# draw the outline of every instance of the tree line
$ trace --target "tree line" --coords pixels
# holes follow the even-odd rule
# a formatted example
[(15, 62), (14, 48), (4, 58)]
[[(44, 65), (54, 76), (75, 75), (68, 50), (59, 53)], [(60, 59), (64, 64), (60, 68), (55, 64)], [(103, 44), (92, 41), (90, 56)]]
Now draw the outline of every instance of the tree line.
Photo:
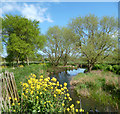
[(6, 59), (11, 62), (15, 60), (17, 61), (17, 62), (26, 60), (29, 66), (29, 58), (33, 58), (38, 56), (38, 50), (42, 50), (45, 54), (50, 63), (54, 66), (58, 66), (61, 61), (65, 66), (71, 57), (77, 58), (75, 59), (79, 58), (87, 62), (88, 66), (88, 70), (91, 71), (92, 67), (98, 62), (101, 62), (107, 58), (110, 58), (115, 61), (118, 61), (118, 52), (117, 33), (117, 29), (118, 23), (116, 18), (112, 17), (106, 16), (99, 18), (94, 15), (90, 14), (83, 17), (78, 17), (71, 19), (71, 20), (66, 27), (62, 27), (56, 26), (50, 27), (45, 35), (40, 34), (39, 22), (35, 20), (33, 21), (21, 16), (6, 15), (2, 20), (3, 20), (2, 25), (2, 36), (3, 44), (6, 45), (8, 55)]

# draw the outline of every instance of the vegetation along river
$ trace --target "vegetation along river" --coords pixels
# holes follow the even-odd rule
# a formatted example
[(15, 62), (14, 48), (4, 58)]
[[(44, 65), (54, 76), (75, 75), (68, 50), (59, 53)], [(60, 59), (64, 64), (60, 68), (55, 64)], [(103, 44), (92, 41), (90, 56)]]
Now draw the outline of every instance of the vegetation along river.
[(67, 70), (57, 73), (50, 75), (50, 77), (54, 77), (58, 79), (57, 80), (61, 83), (59, 84), (64, 84), (64, 82), (67, 82), (68, 85), (67, 86), (69, 90), (69, 92), (71, 96), (72, 99), (74, 100), (71, 102), (75, 104), (77, 108), (80, 107), (80, 105), (78, 105), (77, 106), (76, 101), (81, 99), (81, 106), (85, 111), (90, 111), (90, 109), (94, 111), (96, 109), (101, 112), (113, 112), (116, 110), (110, 106), (104, 106), (106, 105), (99, 103), (101, 102), (98, 102), (95, 100), (91, 98), (88, 98), (77, 95), (76, 91), (74, 90), (70, 84), (70, 81), (73, 76), (75, 76), (80, 73), (84, 73), (85, 69), (79, 68), (78, 69), (68, 70)]

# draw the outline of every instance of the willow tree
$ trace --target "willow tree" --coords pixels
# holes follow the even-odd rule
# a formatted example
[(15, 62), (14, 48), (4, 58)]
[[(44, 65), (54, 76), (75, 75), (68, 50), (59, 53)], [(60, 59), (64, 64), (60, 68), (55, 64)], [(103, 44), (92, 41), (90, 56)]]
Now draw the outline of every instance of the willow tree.
[(55, 27), (50, 27), (47, 32), (46, 37), (47, 41), (46, 46), (44, 50), (44, 51), (47, 55), (49, 60), (52, 64), (53, 66), (57, 66), (58, 65), (63, 54), (63, 49), (62, 40), (61, 29), (57, 26), (53, 26)]
[(13, 54), (14, 52), (14, 57), (17, 61), (18, 62), (20, 58), (22, 58), (27, 61), (28, 66), (29, 64), (29, 56), (34, 56), (34, 52), (35, 54), (39, 48), (40, 49), (43, 47), (45, 39), (40, 35), (39, 22), (34, 20), (34, 21), (28, 19), (24, 17), (15, 15), (16, 16), (11, 15), (7, 15), (3, 18), (2, 27), (3, 41), (6, 46), (7, 49), (7, 53), (9, 56)]
[(72, 54), (73, 55), (74, 55), (76, 50), (75, 51), (75, 47), (74, 43), (76, 40), (76, 35), (75, 35), (73, 31), (72, 33), (72, 30), (67, 27), (63, 27), (61, 30), (62, 34), (61, 32), (62, 39), (62, 43), (63, 47), (62, 45), (63, 49), (63, 52), (62, 59), (64, 63), (64, 66), (68, 64), (67, 63), (69, 60)]
[(98, 62), (98, 61), (102, 61), (107, 57), (108, 57), (111, 52), (114, 48), (115, 42), (115, 38), (114, 40), (113, 35), (115, 35), (117, 31), (117, 19), (113, 18), (115, 17), (110, 17), (106, 16), (101, 18), (96, 17), (98, 16), (92, 15), (91, 14), (84, 17), (78, 17), (74, 19), (69, 23), (69, 27), (73, 30), (76, 35), (77, 35), (79, 43), (78, 48), (80, 48), (81, 52), (81, 56), (83, 56), (84, 60), (87, 61), (88, 65), (88, 71), (90, 72), (94, 64)]

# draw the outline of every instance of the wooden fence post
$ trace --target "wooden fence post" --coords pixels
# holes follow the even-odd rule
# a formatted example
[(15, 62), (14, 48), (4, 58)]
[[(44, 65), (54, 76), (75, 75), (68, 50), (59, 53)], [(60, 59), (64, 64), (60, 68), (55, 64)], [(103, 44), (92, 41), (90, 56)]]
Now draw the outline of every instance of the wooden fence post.
[(2, 107), (1, 109), (2, 105), (2, 72), (0, 75), (0, 114), (1, 114), (1, 113)]
[(19, 102), (19, 95), (18, 94), (16, 85), (13, 73), (8, 73), (10, 72), (5, 71), (4, 75), (2, 72), (0, 75), (0, 114), (1, 114), (2, 110), (5, 111), (9, 108), (8, 107), (10, 108), (11, 106), (11, 102), (9, 98), (10, 96), (12, 98), (12, 102), (16, 102), (14, 100), (16, 97)]

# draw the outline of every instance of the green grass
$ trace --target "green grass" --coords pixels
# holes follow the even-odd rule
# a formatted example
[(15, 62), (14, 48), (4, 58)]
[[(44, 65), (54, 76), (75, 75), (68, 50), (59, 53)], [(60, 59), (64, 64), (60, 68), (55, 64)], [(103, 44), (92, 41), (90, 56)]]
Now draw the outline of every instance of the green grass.
[(15, 73), (14, 74), (15, 79), (18, 91), (19, 93), (21, 90), (20, 82), (26, 82), (27, 81), (27, 77), (32, 73), (36, 75), (37, 77), (41, 75), (43, 73), (40, 71), (44, 70), (43, 71), (44, 76), (48, 76), (44, 74), (46, 74), (46, 71), (47, 67), (45, 65), (34, 64), (27, 66), (27, 65), (24, 67), (15, 67), (15, 69), (10, 68), (12, 67), (3, 69), (2, 70), (3, 73), (5, 70), (11, 72)]
[(120, 93), (119, 95), (120, 89), (118, 83), (118, 75), (109, 71), (103, 71), (97, 70), (99, 71), (93, 71), (90, 73), (79, 74), (73, 78), (71, 82), (72, 82), (72, 83), (75, 87), (75, 89), (78, 93), (79, 94), (83, 96), (85, 96), (93, 98), (98, 101), (106, 105), (108, 105), (108, 103), (114, 106), (115, 107), (116, 107), (120, 106)]

